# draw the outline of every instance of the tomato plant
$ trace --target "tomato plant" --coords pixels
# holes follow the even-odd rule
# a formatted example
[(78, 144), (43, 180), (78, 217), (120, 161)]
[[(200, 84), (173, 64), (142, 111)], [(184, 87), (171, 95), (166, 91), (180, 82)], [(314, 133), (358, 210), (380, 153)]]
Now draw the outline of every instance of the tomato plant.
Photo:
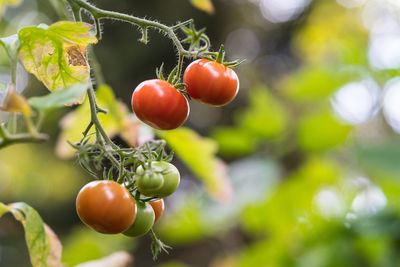
[(155, 213), (152, 207), (149, 203), (140, 201), (137, 201), (136, 205), (137, 207), (137, 213), (136, 218), (134, 222), (127, 230), (123, 232), (123, 234), (128, 236), (135, 237), (140, 236), (146, 234), (150, 230), (154, 223), (155, 219)]
[(157, 190), (161, 188), (164, 182), (164, 179), (162, 174), (161, 173), (151, 172), (143, 172), (138, 168), (139, 169), (135, 172), (139, 173), (135, 176), (137, 183), (137, 187), (140, 193), (146, 196), (154, 196), (157, 192)]
[[(160, 198), (167, 197), (176, 191), (180, 182), (180, 174), (176, 167), (170, 163), (173, 153), (168, 154), (165, 149), (166, 141), (149, 138), (143, 143), (140, 134), (143, 125), (138, 123), (123, 103), (115, 99), (112, 89), (105, 84), (100, 68), (96, 68), (97, 59), (93, 49), (87, 49), (102, 39), (101, 25), (104, 20), (116, 20), (128, 23), (139, 27), (142, 37), (140, 41), (145, 44), (148, 42), (148, 30), (154, 29), (163, 33), (171, 40), (178, 55), (176, 65), (170, 72), (166, 80), (161, 66), (157, 71), (157, 77), (140, 83), (132, 93), (131, 105), (136, 117), (143, 122), (158, 130), (172, 130), (182, 125), (188, 118), (190, 109), (182, 73), (185, 60), (207, 57), (220, 58), (221, 53), (210, 51), (210, 41), (204, 30), (197, 30), (192, 19), (169, 26), (156, 21), (102, 9), (84, 0), (61, 0), (52, 2), (61, 20), (50, 25), (41, 24), (37, 26), (23, 27), (14, 35), (0, 38), (0, 46), (4, 48), (9, 59), (11, 81), (4, 84), (0, 83), (0, 98), (4, 100), (0, 109), (12, 114), (5, 123), (0, 123), (0, 148), (21, 142), (45, 142), (48, 138), (47, 134), (41, 132), (41, 125), (53, 109), (75, 105), (82, 105), (66, 117), (70, 117), (62, 127), (74, 120), (75, 125), (84, 125), (71, 135), (61, 132), (64, 141), (68, 141), (68, 148), (58, 149), (64, 151), (69, 149), (76, 153), (78, 163), (88, 174), (97, 180), (89, 183), (77, 194), (76, 209), (79, 216), (84, 223), (100, 233), (111, 234), (124, 232), (131, 236), (138, 236), (150, 231), (153, 240), (152, 251), (155, 258), (160, 251), (168, 248), (156, 236), (151, 227), (163, 212), (163, 200), (152, 203), (154, 210), (148, 202)], [(34, 96), (27, 99), (16, 90), (17, 67), (19, 63), (51, 92), (44, 96)], [(122, 146), (115, 143), (113, 139), (117, 134), (126, 142)], [(21, 121), (25, 123), (19, 128), (16, 124)], [(20, 114), (23, 120), (17, 120)], [(82, 17), (83, 10), (87, 16)]]
[(81, 220), (87, 225), (100, 233), (111, 234), (121, 233), (130, 227), (134, 221), (136, 216), (136, 211), (135, 200), (125, 187), (113, 181), (106, 181), (93, 181), (85, 185), (78, 194), (76, 201), (76, 210)]
[(152, 162), (151, 163), (151, 169), (155, 172), (161, 173), (163, 175), (163, 179), (164, 181), (162, 186), (156, 190), (154, 190), (154, 194), (153, 197), (157, 197), (162, 198), (166, 197), (174, 193), (177, 189), (179, 185), (180, 181), (180, 174), (178, 170), (175, 166), (170, 163), (163, 161), (154, 161)]
[(187, 101), (183, 94), (182, 94), (173, 86), (168, 82), (158, 79), (151, 79), (153, 80), (148, 80), (141, 83), (137, 86), (132, 95), (132, 108), (139, 119), (156, 129), (163, 130), (169, 130), (177, 128), (185, 122), (189, 114), (189, 106)]
[(237, 75), (231, 68), (227, 67), (220, 63), (207, 59), (198, 59), (190, 64), (185, 70), (183, 80), (187, 85), (186, 89), (188, 94), (190, 97), (203, 103), (215, 106), (222, 106), (227, 104), (233, 100), (237, 94), (239, 89), (239, 80)]
[(149, 202), (149, 203), (152, 207), (154, 211), (155, 215), (154, 223), (156, 223), (160, 217), (161, 217), (163, 213), (165, 208), (164, 201), (163, 199), (159, 199), (159, 200)]

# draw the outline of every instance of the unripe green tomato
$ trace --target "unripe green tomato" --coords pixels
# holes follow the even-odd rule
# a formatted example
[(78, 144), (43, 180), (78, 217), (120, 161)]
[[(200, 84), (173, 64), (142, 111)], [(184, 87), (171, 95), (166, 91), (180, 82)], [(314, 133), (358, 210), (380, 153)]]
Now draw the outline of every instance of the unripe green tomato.
[(163, 174), (164, 182), (161, 188), (158, 189), (156, 194), (154, 196), (159, 198), (163, 198), (168, 196), (175, 192), (177, 189), (179, 185), (180, 181), (180, 174), (178, 170), (175, 166), (170, 163), (163, 161), (155, 161), (151, 163), (152, 170)]
[(158, 192), (157, 190), (163, 186), (164, 180), (163, 175), (160, 173), (153, 172), (151, 173), (147, 172), (143, 172), (143, 168), (140, 166), (137, 170), (137, 175), (135, 175), (135, 178), (137, 182), (137, 186), (140, 193), (146, 196), (152, 196)]
[(127, 236), (134, 237), (141, 236), (147, 233), (152, 227), (154, 223), (155, 215), (154, 211), (152, 207), (149, 203), (140, 201), (136, 201), (137, 210), (136, 217), (135, 221), (134, 222), (127, 230), (122, 233)]

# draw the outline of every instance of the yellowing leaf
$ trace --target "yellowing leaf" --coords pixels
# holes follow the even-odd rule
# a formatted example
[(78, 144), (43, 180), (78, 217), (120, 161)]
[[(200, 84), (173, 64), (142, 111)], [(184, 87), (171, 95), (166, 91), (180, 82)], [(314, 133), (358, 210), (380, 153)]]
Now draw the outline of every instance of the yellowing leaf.
[(61, 263), (62, 249), (62, 245), (56, 234), (54, 232), (47, 224), (44, 224), (46, 235), (50, 249), (49, 254), (47, 258), (47, 265), (49, 266), (60, 267), (64, 266)]
[(25, 237), (31, 261), (33, 267), (61, 267), (61, 252), (62, 248), (57, 236), (55, 234), (43, 221), (37, 211), (25, 203), (20, 202), (7, 205), (0, 203), (0, 216), (7, 212), (11, 212), (15, 218), (17, 220), (21, 222), (25, 231)]
[(333, 1), (315, 1), (312, 9), (310, 13), (307, 17), (305, 25), (294, 35), (294, 46), (299, 57), (313, 63), (341, 60), (345, 62), (353, 64), (366, 63), (366, 52), (368, 41), (368, 32), (356, 12), (350, 12)]
[(199, 9), (208, 13), (209, 14), (213, 14), (214, 12), (214, 7), (211, 1), (212, 0), (190, 0), (191, 4), (195, 7)]
[(14, 84), (10, 84), (8, 88), (6, 96), (4, 101), (0, 109), (1, 110), (5, 111), (10, 112), (20, 113), (27, 117), (31, 115), (32, 111), (30, 106), (27, 100), (21, 95), (16, 92)]
[(166, 140), (168, 145), (172, 148), (179, 157), (198, 177), (202, 179), (209, 194), (215, 198), (222, 201), (226, 201), (230, 199), (232, 194), (232, 188), (226, 172), (226, 167), (224, 163), (215, 156), (218, 148), (216, 142), (210, 139), (203, 138), (194, 131), (183, 127), (170, 131), (158, 132), (158, 135)]
[(49, 26), (45, 25), (40, 25), (37, 27), (29, 27), (23, 28), (17, 33), (21, 43), (19, 53), (21, 61), (27, 71), (33, 74), (51, 91), (60, 89), (71, 86), (78, 83), (87, 83), (90, 78), (90, 69), (86, 60), (85, 55), (86, 48), (88, 44), (93, 44), (98, 41), (91, 32), (92, 25), (80, 22), (61, 21)]

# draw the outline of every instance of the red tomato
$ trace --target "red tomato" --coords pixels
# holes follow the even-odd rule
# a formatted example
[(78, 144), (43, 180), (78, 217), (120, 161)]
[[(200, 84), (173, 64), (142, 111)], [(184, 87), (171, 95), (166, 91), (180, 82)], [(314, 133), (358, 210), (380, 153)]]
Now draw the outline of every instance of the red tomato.
[(154, 211), (155, 215), (154, 223), (156, 223), (159, 218), (160, 218), (164, 211), (164, 201), (163, 199), (159, 199), (159, 200), (149, 202), (149, 203), (152, 207)]
[(186, 89), (188, 94), (194, 99), (209, 105), (218, 106), (222, 106), (227, 104), (233, 100), (238, 92), (239, 88), (239, 81), (235, 72), (231, 69), (217, 62), (206, 59), (198, 59), (191, 63), (186, 69), (184, 75), (183, 80), (187, 85)]
[(97, 181), (93, 181), (85, 185), (78, 194), (76, 201), (76, 209), (80, 218), (84, 223), (98, 232), (106, 234), (113, 234), (120, 233), (128, 229), (132, 225), (135, 220), (136, 214), (136, 207), (134, 198), (125, 187), (113, 181), (107, 180), (99, 180)]
[(186, 98), (177, 89), (167, 82), (159, 79), (153, 79), (151, 80), (147, 80), (139, 84), (134, 91), (132, 97), (132, 107), (136, 115), (140, 120), (156, 129), (165, 130), (169, 130), (177, 128), (185, 122), (189, 113), (189, 106)]

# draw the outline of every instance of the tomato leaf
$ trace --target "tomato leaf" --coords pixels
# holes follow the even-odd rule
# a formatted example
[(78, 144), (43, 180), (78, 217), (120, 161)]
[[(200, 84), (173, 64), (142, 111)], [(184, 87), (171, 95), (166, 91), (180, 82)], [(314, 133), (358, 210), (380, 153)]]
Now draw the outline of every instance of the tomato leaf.
[(189, 168), (202, 179), (209, 194), (216, 199), (223, 201), (230, 200), (232, 192), (232, 188), (228, 176), (227, 176), (225, 164), (219, 159), (215, 155), (217, 151), (218, 147), (215, 141), (199, 136), (195, 131), (183, 127), (169, 131), (158, 132), (158, 135), (166, 140), (168, 144)]
[(18, 34), (21, 44), (19, 52), (20, 58), (26, 70), (34, 75), (51, 91), (60, 89), (71, 86), (78, 83), (87, 83), (90, 78), (90, 69), (86, 60), (85, 55), (87, 45), (96, 43), (98, 39), (91, 33), (92, 25), (80, 22), (75, 22), (61, 21), (49, 26), (43, 24), (36, 27), (26, 27), (21, 29)]
[(25, 237), (29, 252), (32, 265), (35, 267), (43, 267), (47, 266), (52, 267), (57, 267), (61, 266), (61, 255), (62, 247), (58, 238), (52, 230), (42, 220), (38, 212), (25, 203), (21, 202), (6, 205), (0, 202), (0, 217), (7, 212), (11, 212), (15, 218), (17, 220), (21, 222), (25, 231)]
[(49, 249), (47, 241), (43, 222), (39, 214), (31, 207), (24, 203), (20, 202), (11, 204), (12, 210), (17, 210), (24, 213), (24, 218), (21, 219), (16, 217), (17, 220), (20, 220), (25, 230), (25, 236), (31, 260), (33, 266), (47, 266), (46, 260), (49, 254)]
[[(5, 97), (3, 102), (1, 106), (0, 105), (0, 110), (8, 112), (11, 112), (20, 113), (27, 117), (31, 115), (32, 114), (32, 110), (28, 102), (25, 98), (25, 97), (16, 92), (15, 87), (13, 84), (9, 84), (5, 92)], [(3, 92), (0, 92), (1, 96)]]
[(50, 93), (44, 96), (38, 97), (33, 97), (28, 100), (31, 106), (39, 110), (48, 111), (55, 108), (62, 107), (66, 105), (72, 105), (81, 102), (85, 95), (87, 88), (88, 90), (89, 84), (88, 83), (84, 84), (77, 84), (61, 90)]
[(0, 202), (0, 217), (6, 213), (10, 211), (10, 208), (6, 205)]
[(45, 229), (46, 233), (46, 237), (48, 241), (50, 249), (50, 250), (49, 254), (47, 258), (47, 262), (48, 266), (52, 266), (56, 267), (60, 266), (62, 254), (62, 245), (56, 234), (54, 232), (47, 224), (44, 224)]
[(9, 57), (12, 59), (16, 58), (18, 51), (20, 43), (17, 34), (12, 35), (7, 37), (0, 38), (0, 43), (5, 49)]
[(203, 11), (208, 13), (209, 14), (213, 14), (215, 10), (211, 0), (190, 0), (191, 4), (195, 7)]

